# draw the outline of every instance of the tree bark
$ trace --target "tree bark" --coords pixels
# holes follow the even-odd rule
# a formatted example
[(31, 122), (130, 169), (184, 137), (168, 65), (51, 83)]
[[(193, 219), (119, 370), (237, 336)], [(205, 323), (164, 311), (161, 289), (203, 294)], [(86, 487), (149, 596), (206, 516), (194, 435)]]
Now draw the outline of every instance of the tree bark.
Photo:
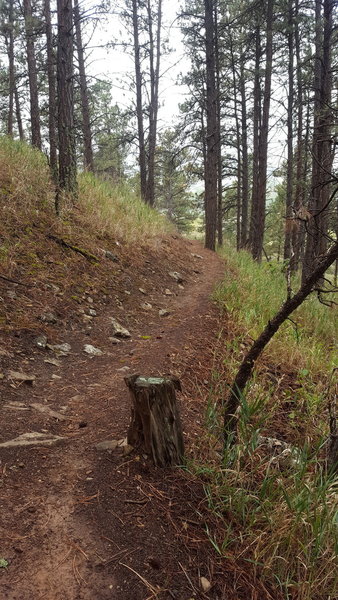
[(220, 70), (219, 41), (218, 15), (217, 10), (217, 0), (214, 7), (215, 44), (215, 62), (216, 84), (216, 95), (217, 99), (216, 103), (217, 117), (217, 239), (219, 248), (223, 246), (223, 176), (222, 170), (223, 165), (222, 156), (221, 122), (221, 93)]
[(217, 216), (217, 97), (216, 92), (215, 69), (214, 23), (213, 0), (204, 0), (205, 14), (205, 38), (206, 60), (206, 82), (207, 86), (206, 95), (207, 124), (206, 137), (206, 153), (205, 176), (205, 247), (215, 252), (216, 242)]
[(16, 80), (15, 83), (14, 92), (15, 104), (16, 118), (19, 134), (20, 141), (24, 141), (25, 139), (24, 131), (22, 122), (21, 111), (20, 101)]
[(267, 156), (268, 146), (269, 118), (271, 91), (273, 44), (273, 16), (274, 0), (268, 0), (267, 5), (266, 30), (266, 55), (265, 76), (262, 111), (262, 120), (260, 130), (258, 155), (259, 157), (257, 191), (257, 201), (255, 215), (255, 225), (253, 233), (252, 246), (252, 257), (260, 263), (262, 257), (265, 222), (266, 191), (267, 175)]
[(46, 37), (47, 65), (48, 89), (48, 101), (49, 105), (48, 120), (49, 136), (50, 158), (50, 168), (54, 182), (57, 183), (58, 179), (57, 141), (56, 122), (56, 84), (55, 63), (56, 61), (54, 51), (53, 36), (51, 19), (50, 0), (45, 0), (44, 9), (45, 15)]
[(6, 39), (7, 52), (8, 56), (9, 68), (9, 108), (8, 112), (7, 133), (9, 136), (13, 137), (14, 109), (15, 83), (14, 51), (14, 35), (13, 30), (14, 26), (13, 9), (13, 0), (9, 0), (9, 4), (8, 27), (9, 30), (8, 35), (8, 40)]
[(258, 225), (257, 221), (258, 217), (257, 211), (258, 209), (258, 184), (259, 162), (260, 133), (261, 117), (261, 84), (260, 77), (261, 45), (260, 25), (257, 23), (255, 35), (255, 59), (253, 101), (253, 149), (252, 168), (253, 172), (252, 179), (251, 206), (249, 241), (250, 250), (252, 248), (254, 239)]
[(182, 464), (184, 453), (183, 435), (175, 393), (175, 389), (181, 390), (179, 379), (173, 378), (142, 377), (134, 375), (124, 379), (129, 389), (133, 403), (131, 421), (128, 431), (127, 439), (129, 444), (150, 455), (155, 465), (161, 467), (178, 465)]
[(241, 133), (242, 155), (242, 209), (241, 232), (240, 239), (241, 237), (241, 248), (245, 248), (247, 246), (248, 238), (248, 215), (249, 193), (249, 177), (248, 154), (248, 139), (247, 116), (246, 91), (245, 82), (244, 62), (245, 58), (244, 54), (241, 55), (240, 74), (240, 85), (241, 107)]
[[(73, 58), (73, 11), (72, 0), (58, 0), (57, 4), (58, 24), (57, 78), (58, 98), (58, 124), (59, 146), (59, 184), (60, 190), (65, 191), (75, 197), (77, 192), (75, 136), (74, 121)], [(60, 210), (60, 195), (57, 193), (56, 209), (58, 213)]]
[(42, 147), (40, 125), (40, 114), (38, 94), (37, 69), (36, 62), (34, 37), (33, 16), (32, 11), (31, 0), (23, 0), (26, 38), (27, 59), (30, 99), (30, 110), (31, 132), (32, 145), (41, 150)]
[(335, 242), (329, 251), (293, 297), (286, 300), (281, 308), (269, 322), (261, 334), (255, 341), (248, 352), (245, 356), (242, 362), (231, 387), (226, 406), (224, 417), (224, 437), (226, 443), (233, 441), (236, 431), (237, 419), (235, 414), (241, 402), (241, 398), (252, 373), (256, 361), (266, 346), (281, 326), (293, 311), (300, 306), (323, 276), (328, 268), (331, 266), (338, 257), (338, 242)]
[(84, 53), (82, 39), (80, 14), (78, 0), (74, 0), (74, 15), (76, 38), (76, 42), (78, 58), (78, 62), (80, 85), (81, 106), (82, 118), (82, 127), (84, 150), (84, 169), (88, 171), (94, 171), (92, 140), (88, 94), (87, 79), (86, 75)]
[(331, 144), (333, 112), (331, 106), (332, 75), (331, 70), (331, 42), (333, 26), (332, 17), (334, 0), (324, 0), (323, 7), (323, 19), (321, 13), (321, 0), (316, 0), (316, 32), (314, 85), (315, 89), (314, 120), (312, 151), (312, 173), (311, 177), (312, 201), (309, 210), (313, 217), (308, 225), (308, 232), (302, 274), (302, 281), (306, 279), (315, 266), (319, 258), (325, 252), (327, 244), (328, 214), (327, 206), (329, 201), (330, 189), (327, 183), (331, 179), (331, 174), (333, 154), (331, 150)]
[[(297, 65), (297, 133), (296, 164), (296, 181), (294, 199), (294, 208), (295, 214), (305, 202), (305, 180), (306, 174), (304, 168), (304, 152), (303, 129), (303, 90), (302, 67), (300, 51), (300, 40), (298, 19), (299, 11), (299, 0), (295, 0), (295, 50)], [(301, 241), (304, 237), (303, 224), (293, 228), (292, 235), (293, 258), (291, 262), (291, 271), (295, 273), (298, 269), (300, 257)]]
[(293, 0), (288, 0), (288, 21), (287, 25), (288, 37), (288, 94), (287, 117), (287, 178), (286, 201), (286, 221), (285, 228), (284, 251), (284, 260), (292, 261), (293, 255), (292, 240), (293, 212), (292, 208), (293, 204), (293, 143), (293, 118), (294, 96), (294, 77), (293, 72), (294, 50), (294, 29), (293, 6)]
[(143, 118), (142, 82), (141, 61), (140, 54), (139, 31), (138, 4), (138, 0), (133, 0), (132, 2), (133, 14), (132, 12), (133, 24), (134, 48), (135, 78), (136, 80), (136, 108), (138, 128), (139, 155), (140, 177), (140, 190), (142, 199), (146, 202), (147, 188), (147, 178), (146, 157), (145, 142)]

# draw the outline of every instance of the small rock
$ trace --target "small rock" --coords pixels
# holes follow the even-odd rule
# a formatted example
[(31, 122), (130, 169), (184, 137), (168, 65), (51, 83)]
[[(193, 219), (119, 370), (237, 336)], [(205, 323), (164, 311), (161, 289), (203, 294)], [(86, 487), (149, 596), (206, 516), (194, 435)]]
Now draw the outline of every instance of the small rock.
[(179, 289), (184, 290), (184, 286), (182, 284), (178, 284)]
[(113, 335), (120, 338), (130, 338), (131, 336), (130, 332), (119, 323), (118, 322), (115, 318), (111, 317), (110, 320), (111, 325), (113, 330)]
[(170, 289), (165, 289), (165, 290), (164, 294), (168, 296), (172, 296), (173, 294)]
[(6, 442), (1, 443), (0, 447), (4, 448), (13, 447), (17, 447), (37, 445), (42, 445), (49, 446), (54, 445), (58, 443), (64, 439), (63, 437), (54, 435), (36, 432), (29, 432), (31, 433), (26, 433)]
[(106, 440), (96, 444), (95, 448), (100, 451), (103, 450), (115, 450), (118, 446), (118, 441), (116, 440)]
[(119, 262), (119, 258), (114, 254), (111, 251), (107, 250), (105, 252), (105, 257), (110, 260), (114, 262)]
[(169, 276), (173, 278), (178, 284), (182, 284), (184, 280), (181, 274), (177, 272), (168, 272)]
[(51, 345), (47, 344), (47, 347), (55, 352), (60, 356), (64, 356), (68, 355), (71, 349), (71, 348), (70, 344), (66, 343), (62, 343), (62, 344)]
[(207, 592), (211, 589), (211, 584), (208, 579), (204, 577), (200, 577), (200, 584), (203, 591), (204, 592), (206, 593)]
[(58, 320), (56, 316), (52, 312), (48, 312), (41, 315), (41, 320), (47, 323), (52, 324), (56, 324)]
[(122, 446), (123, 450), (123, 455), (126, 456), (130, 454), (134, 449), (133, 446), (129, 445), (130, 444), (126, 444)]
[(110, 340), (113, 345), (117, 345), (121, 343), (121, 340), (117, 339), (119, 338), (112, 337), (107, 338)]
[(64, 421), (67, 420), (66, 417), (57, 412), (42, 404), (37, 403), (33, 403), (29, 406), (36, 410), (47, 415), (48, 416), (52, 417), (60, 421)]
[(35, 381), (36, 377), (35, 375), (28, 375), (22, 372), (12, 371), (14, 370), (9, 370), (7, 374), (9, 379), (13, 380), (14, 381), (23, 382), (31, 384)]
[(127, 295), (131, 295), (131, 292), (128, 290), (124, 290), (124, 293)]
[(12, 299), (16, 299), (17, 297), (17, 295), (15, 291), (13, 290), (8, 290), (7, 292), (7, 296)]
[(90, 296), (88, 296), (87, 299), (88, 303), (92, 304), (94, 301), (92, 297)]
[(170, 311), (166, 309), (160, 309), (159, 312), (159, 316), (161, 317), (165, 317), (169, 315), (170, 315)]
[(118, 369), (117, 368), (117, 372), (126, 372), (130, 370), (130, 367), (126, 366), (125, 366), (123, 367), (122, 367)]
[(203, 256), (199, 255), (200, 254), (191, 253), (191, 255), (195, 258), (202, 259), (203, 261)]
[(139, 288), (140, 293), (141, 293), (145, 295), (148, 293), (142, 288)]
[(52, 374), (52, 379), (57, 380), (63, 379), (62, 378), (62, 377), (56, 374)]
[(103, 353), (100, 349), (93, 346), (94, 345), (86, 344), (84, 347), (84, 352), (85, 352), (90, 355), (95, 356), (99, 356), (103, 355)]
[(47, 336), (43, 335), (39, 336), (35, 339), (35, 344), (38, 348), (43, 349), (45, 349), (47, 344), (48, 340)]
[(140, 305), (142, 309), (147, 310), (151, 310), (152, 308), (152, 304), (151, 304), (147, 302), (145, 302)]
[(86, 323), (86, 322), (89, 323), (92, 321), (93, 317), (90, 315), (85, 314), (82, 316), (82, 320)]
[(89, 308), (91, 309), (88, 309), (88, 315), (92, 317), (96, 317), (97, 316), (97, 312), (93, 309)]

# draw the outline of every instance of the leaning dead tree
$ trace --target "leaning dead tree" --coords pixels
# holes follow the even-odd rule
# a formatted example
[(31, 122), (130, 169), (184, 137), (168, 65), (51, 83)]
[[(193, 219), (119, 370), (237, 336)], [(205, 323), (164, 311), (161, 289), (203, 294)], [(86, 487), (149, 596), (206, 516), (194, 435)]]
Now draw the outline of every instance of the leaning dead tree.
[(179, 379), (172, 377), (142, 377), (138, 375), (133, 375), (124, 379), (129, 389), (133, 403), (131, 421), (127, 435), (128, 443), (132, 446), (144, 452), (150, 456), (157, 467), (172, 466), (182, 464), (184, 453), (184, 448), (182, 430), (176, 398), (175, 390), (181, 390)]
[(294, 296), (287, 299), (279, 310), (269, 322), (261, 334), (255, 341), (245, 356), (239, 368), (230, 390), (226, 405), (224, 417), (224, 435), (225, 443), (232, 443), (236, 435), (237, 421), (236, 412), (240, 405), (242, 396), (246, 386), (250, 378), (256, 361), (265, 348), (268, 343), (294, 310), (296, 310), (311, 293), (316, 290), (320, 292), (316, 286), (320, 282), (328, 268), (338, 259), (338, 241), (335, 241), (331, 248), (322, 259), (316, 268), (303, 284)]

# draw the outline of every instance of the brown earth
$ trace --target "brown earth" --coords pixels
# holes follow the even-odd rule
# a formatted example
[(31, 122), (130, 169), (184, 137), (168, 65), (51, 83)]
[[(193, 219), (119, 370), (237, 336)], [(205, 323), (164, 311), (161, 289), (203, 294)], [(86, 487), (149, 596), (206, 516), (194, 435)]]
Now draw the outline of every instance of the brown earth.
[[(151, 375), (172, 373), (179, 376), (183, 387), (180, 402), (188, 464), (203, 425), (212, 370), (213, 348), (219, 328), (219, 311), (210, 298), (213, 288), (224, 274), (224, 265), (218, 257), (194, 242), (171, 239), (155, 250), (142, 250), (133, 256), (121, 248), (118, 264), (105, 262), (105, 277), (83, 258), (59, 247), (54, 251), (76, 260), (78, 277), (71, 290), (59, 277), (60, 263), (53, 254), (49, 279), (29, 287), (1, 280), (1, 298), (7, 325), (0, 337), (1, 382), (1, 443), (27, 432), (46, 432), (62, 436), (60, 445), (0, 449), (1, 557), (7, 560), (9, 566), (0, 569), (1, 600), (145, 600), (149, 598), (187, 600), (194, 598), (231, 599), (271, 597), (251, 582), (248, 573), (229, 558), (220, 558), (210, 542), (217, 537), (217, 525), (208, 505), (203, 480), (182, 469), (155, 469), (146, 457), (133, 453), (126, 456), (122, 450), (98, 451), (95, 445), (102, 440), (125, 438), (130, 416), (130, 401), (123, 377), (132, 373)], [(51, 350), (37, 348), (34, 341), (39, 334), (46, 334), (50, 343), (70, 343), (71, 353), (58, 359), (61, 367), (44, 361), (57, 358)], [(112, 316), (129, 329), (133, 337), (114, 346), (110, 339), (109, 320)], [(36, 375), (34, 384), (15, 382), (10, 376), (9, 369)], [(63, 414), (66, 420), (58, 420), (31, 408), (31, 403), (39, 403)], [(103, 356), (89, 357), (82, 349), (88, 343), (103, 350)], [(46, 324), (40, 320), (47, 309), (57, 316), (57, 324)], [(180, 271), (184, 280), (182, 288), (170, 277), (169, 271)], [(211, 582), (211, 589), (205, 593), (201, 588), (201, 576)], [(169, 308), (169, 317), (159, 317), (159, 308)], [(91, 319), (84, 316), (90, 307), (98, 314)], [(151, 303), (151, 310), (140, 307), (145, 302)], [(173, 295), (164, 295), (168, 287)]]

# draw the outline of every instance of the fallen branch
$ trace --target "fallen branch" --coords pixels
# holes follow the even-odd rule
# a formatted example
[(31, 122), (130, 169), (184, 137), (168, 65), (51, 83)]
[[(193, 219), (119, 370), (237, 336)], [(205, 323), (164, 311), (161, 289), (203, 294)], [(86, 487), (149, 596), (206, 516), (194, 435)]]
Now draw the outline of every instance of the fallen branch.
[(63, 239), (48, 233), (47, 237), (62, 247), (64, 247), (73, 251), (80, 254), (90, 262), (93, 263), (99, 263), (99, 258), (87, 251), (71, 244)]
[(8, 282), (19, 285), (27, 287), (31, 287), (31, 285), (29, 284), (23, 283), (19, 281), (12, 279), (2, 275), (0, 275), (0, 278)]
[(224, 420), (224, 435), (225, 443), (233, 443), (236, 434), (237, 422), (236, 412), (240, 404), (244, 390), (250, 378), (256, 361), (268, 343), (291, 313), (300, 306), (303, 302), (314, 290), (316, 283), (322, 278), (326, 271), (334, 262), (338, 257), (338, 241), (336, 241), (320, 263), (310, 276), (305, 281), (298, 291), (293, 297), (286, 300), (280, 309), (269, 322), (261, 334), (254, 342), (244, 358), (232, 384), (225, 409)]

